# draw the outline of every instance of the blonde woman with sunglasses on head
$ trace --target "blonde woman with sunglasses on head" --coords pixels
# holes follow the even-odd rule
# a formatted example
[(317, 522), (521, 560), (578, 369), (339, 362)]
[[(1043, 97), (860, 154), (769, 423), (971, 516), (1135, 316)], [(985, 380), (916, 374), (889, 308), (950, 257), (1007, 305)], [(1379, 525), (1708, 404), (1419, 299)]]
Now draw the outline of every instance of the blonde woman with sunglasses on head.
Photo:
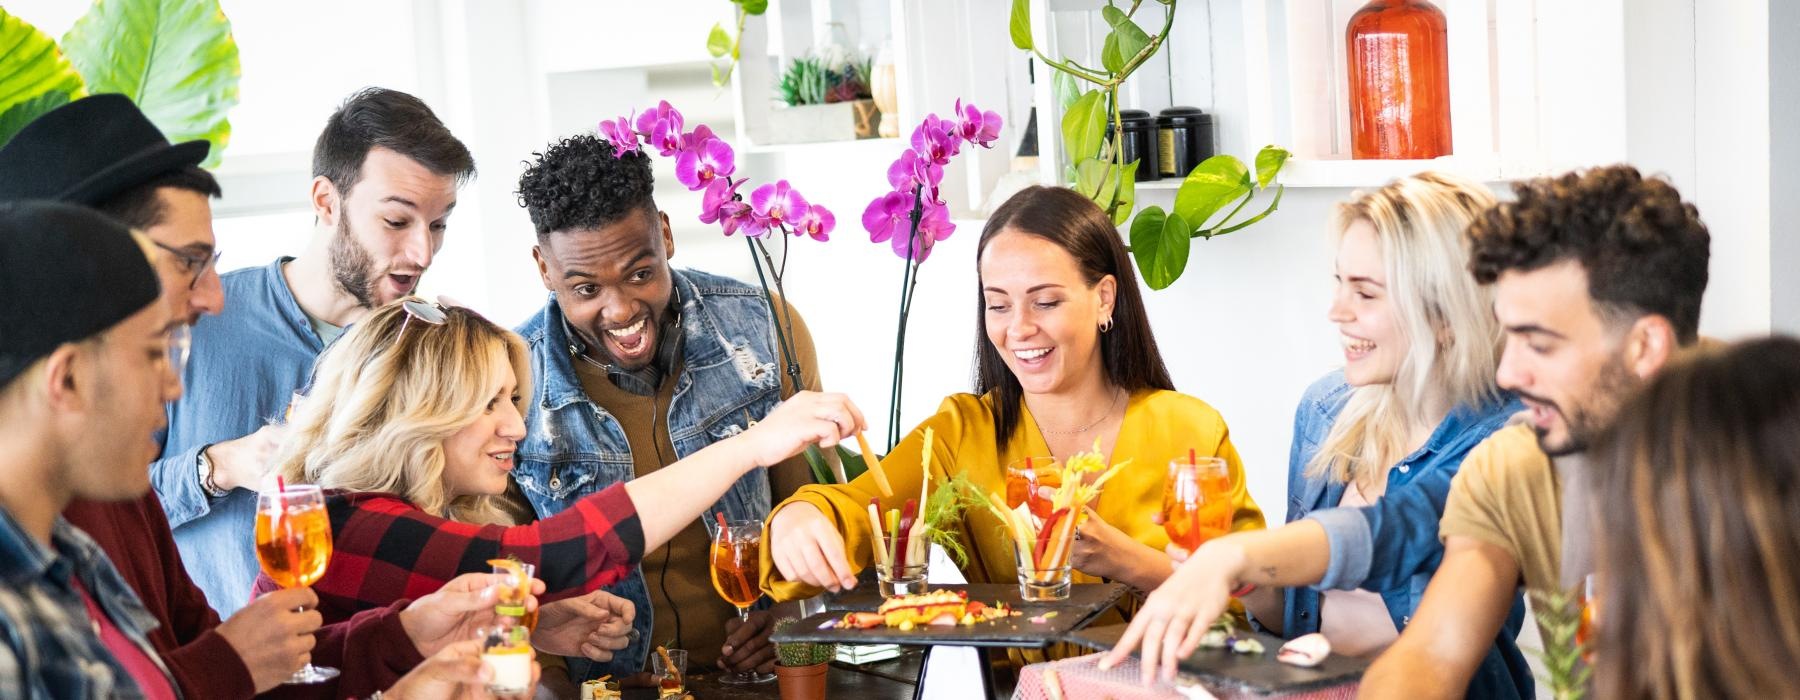
[[(487, 560), (511, 556), (536, 565), (546, 601), (534, 640), (541, 651), (603, 659), (625, 644), (631, 613), (629, 603), (598, 590), (628, 574), (644, 552), (661, 546), (748, 471), (785, 460), (814, 442), (828, 447), (865, 426), (859, 410), (843, 395), (800, 392), (746, 431), (706, 448), (654, 474), (594, 493), (560, 514), (527, 524), (516, 524), (501, 508), (516, 445), (526, 432), (521, 416), (528, 401), (531, 373), (522, 339), (471, 311), (407, 298), (374, 311), (321, 356), (310, 393), (297, 404), (275, 468), (289, 483), (315, 483), (325, 488), (334, 541), (332, 561), (315, 587), (326, 622), (429, 593), (459, 573), (490, 570)], [(558, 634), (558, 622), (608, 617), (612, 619), (595, 634)], [(585, 594), (582, 604), (606, 608), (607, 612), (558, 611), (555, 601)], [(258, 580), (258, 591), (276, 588), (266, 575)]]

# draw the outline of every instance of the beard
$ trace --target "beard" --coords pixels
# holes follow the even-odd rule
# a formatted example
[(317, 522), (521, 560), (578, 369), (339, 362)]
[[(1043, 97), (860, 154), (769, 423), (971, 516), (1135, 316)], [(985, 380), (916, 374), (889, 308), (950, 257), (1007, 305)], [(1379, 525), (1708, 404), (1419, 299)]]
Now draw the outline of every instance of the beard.
[(374, 277), (372, 273), (374, 262), (368, 250), (356, 241), (350, 230), (347, 216), (340, 216), (337, 230), (329, 246), (329, 259), (333, 277), (340, 289), (353, 298), (364, 308), (375, 307), (373, 296)]
[(1581, 403), (1570, 401), (1566, 410), (1561, 406), (1555, 406), (1565, 419), (1567, 436), (1562, 444), (1547, 443), (1543, 430), (1537, 430), (1540, 448), (1549, 456), (1556, 457), (1583, 452), (1588, 449), (1594, 437), (1613, 423), (1625, 399), (1642, 382), (1627, 369), (1623, 360), (1615, 359), (1601, 368)]

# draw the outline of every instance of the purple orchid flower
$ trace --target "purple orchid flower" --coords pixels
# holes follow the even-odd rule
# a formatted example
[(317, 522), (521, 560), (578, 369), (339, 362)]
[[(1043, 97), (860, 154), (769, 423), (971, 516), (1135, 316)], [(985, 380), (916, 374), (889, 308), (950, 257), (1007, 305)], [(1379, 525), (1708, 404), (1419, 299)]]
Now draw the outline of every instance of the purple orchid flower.
[(956, 122), (940, 119), (936, 114), (929, 115), (911, 134), (911, 144), (918, 156), (939, 165), (946, 165), (951, 158), (959, 153), (962, 140), (958, 133)]
[[(716, 136), (708, 126), (702, 124), (696, 126), (694, 130), (681, 136), (681, 142), (683, 150), (696, 150), (710, 141), (717, 140), (724, 145), (724, 139)], [(726, 148), (729, 149), (729, 144), (725, 144)]]
[(829, 234), (835, 227), (835, 216), (827, 209), (821, 205), (813, 204), (808, 207), (807, 213), (796, 221), (794, 227), (794, 235), (805, 234), (817, 241), (827, 241)]
[(712, 180), (705, 188), (699, 220), (703, 223), (715, 223), (725, 219), (739, 207), (746, 209), (749, 207), (738, 199), (737, 188), (743, 184), (743, 180), (733, 181), (726, 177), (719, 177)]
[(956, 110), (960, 120), (957, 131), (959, 137), (971, 143), (984, 147), (991, 148), (993, 142), (997, 140), (1002, 123), (1001, 116), (992, 111), (984, 112), (972, 104), (964, 106), (959, 98), (956, 104)]
[(658, 106), (638, 116), (635, 123), (637, 132), (644, 135), (649, 144), (658, 150), (659, 154), (665, 157), (673, 156), (683, 148), (683, 116), (666, 101), (661, 101)]
[[(951, 220), (948, 207), (940, 203), (925, 201), (923, 207), (917, 240), (912, 242), (912, 258), (921, 262), (928, 258), (932, 249), (936, 242), (946, 239), (955, 232), (955, 226)], [(892, 243), (895, 254), (904, 258), (908, 252), (908, 242), (905, 235), (894, 238)]]
[(943, 169), (941, 165), (921, 156), (915, 151), (908, 149), (889, 169), (887, 178), (896, 191), (910, 193), (916, 186), (923, 185), (927, 197), (934, 200), (938, 198), (938, 188), (943, 176)]
[(923, 202), (918, 237), (909, 241), (911, 233), (911, 215), (914, 199), (909, 193), (891, 192), (874, 201), (864, 213), (863, 224), (871, 232), (871, 242), (889, 242), (896, 255), (906, 259), (910, 247), (911, 259), (922, 262), (927, 258), (934, 244), (949, 237), (955, 230), (947, 207), (939, 203), (928, 201)]
[(913, 204), (912, 194), (895, 191), (885, 194), (872, 201), (863, 214), (862, 221), (865, 229), (869, 232), (871, 242), (878, 243), (886, 241), (897, 236), (904, 237), (910, 225), (909, 217)]
[(680, 151), (677, 157), (676, 170), (676, 179), (693, 192), (707, 187), (720, 178), (727, 178), (735, 172), (734, 152), (722, 139), (709, 138), (695, 147)]
[(631, 121), (629, 117), (621, 117), (613, 121), (604, 120), (599, 123), (598, 130), (601, 136), (611, 143), (614, 149), (614, 157), (619, 158), (639, 150), (637, 134), (632, 130)]
[(757, 188), (751, 195), (751, 206), (758, 219), (766, 219), (768, 227), (786, 229), (808, 214), (810, 205), (798, 191), (793, 189), (787, 180), (780, 180), (775, 183)]

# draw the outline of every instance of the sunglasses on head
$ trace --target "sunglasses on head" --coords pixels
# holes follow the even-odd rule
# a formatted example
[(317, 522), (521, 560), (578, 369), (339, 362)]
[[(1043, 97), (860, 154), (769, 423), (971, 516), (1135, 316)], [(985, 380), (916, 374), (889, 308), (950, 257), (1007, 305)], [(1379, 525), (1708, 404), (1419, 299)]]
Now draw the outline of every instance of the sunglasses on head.
[(445, 324), (447, 320), (447, 312), (443, 307), (435, 303), (415, 298), (410, 298), (402, 301), (401, 306), (406, 316), (396, 336), (396, 342), (403, 337), (407, 326), (412, 320), (417, 319), (424, 323), (436, 326)]

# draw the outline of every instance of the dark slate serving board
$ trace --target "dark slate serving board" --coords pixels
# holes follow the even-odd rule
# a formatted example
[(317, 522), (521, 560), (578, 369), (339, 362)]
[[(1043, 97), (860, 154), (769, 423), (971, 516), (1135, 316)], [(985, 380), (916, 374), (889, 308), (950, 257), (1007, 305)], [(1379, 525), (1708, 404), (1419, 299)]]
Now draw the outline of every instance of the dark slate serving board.
[[(1262, 693), (1288, 693), (1344, 684), (1359, 679), (1368, 666), (1368, 661), (1339, 655), (1333, 655), (1314, 668), (1301, 668), (1276, 661), (1276, 653), (1285, 640), (1266, 634), (1254, 634), (1266, 649), (1259, 655), (1238, 654), (1225, 649), (1200, 649), (1179, 664), (1183, 672), (1197, 676), (1210, 685), (1247, 689)], [(1126, 630), (1127, 625), (1119, 624), (1083, 629), (1072, 633), (1064, 639), (1069, 642), (1103, 650), (1112, 649)]]
[[(966, 626), (921, 626), (905, 631), (883, 627), (867, 630), (838, 627), (819, 629), (828, 621), (841, 620), (847, 611), (874, 612), (881, 600), (871, 587), (829, 597), (826, 612), (807, 617), (771, 639), (777, 642), (829, 642), (851, 644), (876, 644), (978, 646), (1012, 648), (1043, 648), (1060, 641), (1116, 602), (1126, 592), (1122, 584), (1080, 584), (1073, 586), (1069, 599), (1047, 603), (1026, 603), (1020, 599), (1017, 584), (964, 584), (936, 586), (932, 590), (964, 590), (971, 599), (989, 604), (1006, 603), (1022, 615)], [(1051, 612), (1057, 613), (1042, 623), (1033, 623), (1030, 619)]]

